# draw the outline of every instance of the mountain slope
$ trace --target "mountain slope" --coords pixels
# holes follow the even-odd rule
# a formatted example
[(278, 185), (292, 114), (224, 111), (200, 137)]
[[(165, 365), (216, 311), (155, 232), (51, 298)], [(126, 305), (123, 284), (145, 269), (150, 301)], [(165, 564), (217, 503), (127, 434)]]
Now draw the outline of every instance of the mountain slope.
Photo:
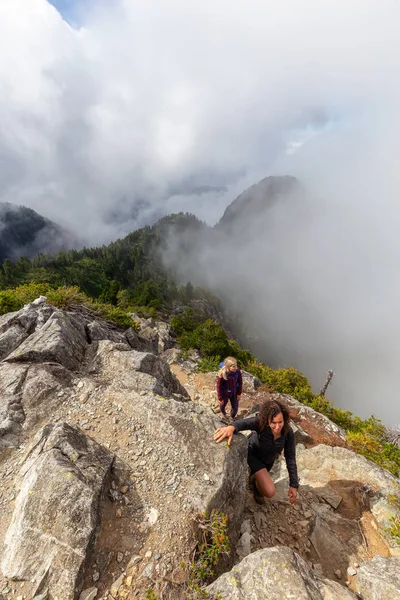
[[(39, 256), (0, 268), (0, 288), (3, 289), (31, 281), (51, 282), (56, 285), (78, 285), (88, 296), (115, 304), (118, 290), (127, 290), (134, 295), (134, 302), (143, 305), (152, 302), (161, 305), (175, 297), (176, 283), (190, 281), (201, 287), (214, 287), (217, 294), (222, 290), (209, 279), (211, 265), (221, 261), (225, 235), (229, 236), (230, 232), (257, 235), (255, 228), (265, 224), (270, 208), (291, 198), (301, 187), (294, 177), (268, 177), (245, 191), (229, 205), (219, 223), (214, 227), (210, 227), (191, 214), (180, 213), (162, 218), (155, 225), (134, 231), (124, 238), (102, 247), (71, 250), (54, 255), (43, 255), (43, 253), (56, 252), (60, 247), (54, 249), (53, 244), (64, 241), (59, 228), (30, 209), (3, 204), (3, 229), (0, 248), (0, 262), (6, 257), (31, 256), (40, 252)], [(153, 282), (151, 291), (148, 282)], [(205, 252), (208, 259), (204, 263)], [(62, 243), (61, 249), (67, 245)]]
[(268, 211), (276, 204), (288, 198), (293, 194), (300, 191), (301, 186), (295, 177), (285, 176), (270, 176), (253, 185), (238, 196), (226, 209), (221, 219), (215, 227), (218, 230), (229, 234), (238, 228), (248, 225), (252, 222), (265, 216)]
[(45, 218), (33, 210), (26, 207), (0, 202), (0, 263), (6, 258), (13, 260), (23, 256), (30, 258), (39, 253), (53, 253), (63, 249), (77, 245), (78, 241), (73, 234), (68, 232), (53, 222)]

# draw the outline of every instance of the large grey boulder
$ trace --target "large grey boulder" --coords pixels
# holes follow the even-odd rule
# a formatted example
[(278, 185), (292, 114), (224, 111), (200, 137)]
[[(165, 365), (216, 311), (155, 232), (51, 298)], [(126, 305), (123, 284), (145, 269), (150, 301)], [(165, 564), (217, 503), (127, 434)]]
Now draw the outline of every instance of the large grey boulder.
[(163, 321), (155, 321), (151, 318), (147, 319), (140, 318), (135, 313), (131, 313), (132, 318), (139, 324), (139, 328), (138, 333), (130, 329), (126, 334), (129, 342), (134, 349), (152, 352), (160, 354), (176, 345), (176, 336), (173, 330), (169, 324)]
[(262, 384), (261, 380), (260, 380), (256, 377), (250, 373), (244, 370), (241, 370), (242, 375), (243, 387), (243, 392), (248, 393), (252, 393), (258, 389)]
[(363, 543), (358, 522), (355, 520), (346, 519), (326, 509), (325, 505), (315, 507), (319, 513), (315, 518), (311, 534), (309, 538), (315, 551), (318, 556), (319, 562), (323, 567), (325, 575), (332, 579), (335, 579), (335, 572), (346, 573), (349, 564), (353, 564), (358, 562), (358, 552)]
[(140, 327), (139, 334), (142, 340), (144, 340), (148, 347), (148, 351), (152, 352), (156, 354), (158, 353), (158, 348), (159, 336), (157, 331), (152, 324), (151, 326), (145, 325)]
[(152, 341), (149, 341), (140, 335), (137, 331), (132, 328), (127, 329), (124, 334), (127, 341), (131, 347), (135, 350), (143, 352), (153, 352), (155, 347)]
[(169, 397), (175, 394), (188, 401), (189, 395), (185, 389), (171, 372), (168, 364), (160, 358), (152, 353), (128, 350), (121, 344), (117, 344), (107, 341), (100, 341), (95, 355), (92, 361), (91, 371), (101, 373), (102, 377), (116, 385), (125, 389), (140, 392), (150, 392), (163, 396)]
[(0, 316), (0, 335), (1, 335), (14, 325), (18, 325), (25, 330), (28, 335), (33, 331), (36, 325), (37, 317), (37, 310), (30, 308), (25, 308), (18, 311), (13, 312), (5, 314)]
[(64, 423), (56, 425), (49, 424), (37, 433), (20, 470), (20, 488), (16, 501), (13, 516), (5, 538), (5, 547), (1, 567), (4, 576), (10, 579), (35, 581), (35, 593), (49, 592), (51, 598), (57, 597), (64, 600), (76, 600), (76, 591), (80, 587), (88, 552), (93, 543), (99, 519), (100, 502), (113, 460), (111, 453), (76, 429)]
[(14, 350), (39, 327), (45, 323), (53, 311), (52, 307), (45, 307), (37, 308), (29, 305), (18, 311), (0, 316), (0, 360), (2, 360)]
[(400, 597), (400, 557), (385, 558), (381, 556), (375, 556), (371, 561), (362, 564), (354, 578), (355, 590), (362, 595), (363, 600), (398, 600)]
[(168, 475), (172, 449), (176, 460), (178, 455), (182, 470), (187, 471), (187, 465), (191, 463), (193, 470), (185, 485), (180, 484), (189, 505), (202, 512), (216, 508), (232, 514), (232, 531), (243, 510), (246, 495), (247, 453), (245, 439), (238, 440), (229, 450), (223, 445), (213, 443), (213, 430), (221, 423), (201, 408), (190, 402), (183, 404), (173, 399), (178, 396), (180, 400), (190, 398), (170, 369), (168, 364), (153, 354), (125, 350), (124, 346), (101, 341), (93, 364), (99, 377), (106, 385), (104, 394), (118, 404), (142, 433), (142, 439), (146, 439), (153, 449), (151, 456), (158, 455), (157, 468), (161, 471), (154, 479), (160, 487), (154, 493), (154, 502), (165, 499), (165, 486), (170, 478)]
[(84, 325), (74, 315), (57, 310), (50, 317), (42, 327), (31, 335), (15, 350), (5, 359), (10, 362), (56, 362), (71, 370), (78, 370), (85, 356), (85, 352), (88, 346)]
[(301, 600), (356, 600), (356, 595), (350, 590), (333, 581), (316, 575), (307, 562), (287, 547), (274, 547), (261, 550), (247, 556), (229, 572), (225, 573), (205, 589), (211, 594), (219, 594), (220, 600), (282, 600), (286, 599)]
[(91, 343), (102, 340), (109, 340), (118, 343), (124, 343), (129, 344), (123, 332), (120, 332), (111, 327), (103, 321), (94, 320), (90, 322), (87, 326), (87, 331), (89, 339)]
[(56, 363), (49, 364), (31, 364), (29, 366), (23, 388), (22, 399), (22, 406), (25, 418), (23, 424), (23, 430), (24, 434), (29, 435), (39, 426), (43, 425), (49, 421), (49, 416), (53, 415), (65, 403), (68, 407), (68, 403), (73, 387), (73, 374), (62, 366)]
[(26, 365), (9, 365), (4, 363), (0, 365), (0, 451), (5, 448), (18, 446), (20, 433), (22, 428), (22, 423), (25, 419), (25, 415), (22, 403), (22, 391), (28, 368)]
[(59, 364), (18, 364), (5, 362), (0, 365), (0, 450), (10, 447), (18, 447), (25, 432), (29, 434), (33, 427), (47, 422), (51, 413), (56, 411), (59, 406), (68, 399), (70, 390), (72, 386), (71, 373)]
[[(383, 535), (390, 523), (390, 519), (397, 513), (390, 500), (390, 495), (395, 493), (399, 481), (387, 471), (358, 454), (345, 448), (328, 446), (321, 444), (312, 448), (305, 449), (301, 444), (297, 448), (297, 462), (300, 475), (300, 486), (308, 485), (314, 488), (320, 488), (335, 480), (358, 482), (363, 486), (370, 505), (370, 509)], [(386, 541), (393, 556), (399, 556), (400, 548), (387, 536)], [(287, 476), (283, 470), (280, 478)]]
[(169, 324), (161, 321), (155, 323), (155, 328), (158, 334), (158, 345), (157, 350), (159, 354), (160, 354), (176, 345), (176, 337), (174, 332)]
[(2, 360), (8, 355), (24, 341), (29, 335), (26, 330), (17, 323), (15, 323), (8, 328), (5, 332), (0, 335), (0, 360)]
[(216, 444), (213, 440), (213, 433), (218, 421), (206, 413), (203, 408), (191, 402), (183, 404), (173, 400), (160, 401), (151, 397), (141, 396), (141, 400), (135, 402), (133, 410), (137, 417), (146, 427), (147, 437), (157, 443), (157, 449), (168, 448), (177, 449), (182, 464), (191, 464), (193, 469), (183, 488), (189, 504), (200, 512), (209, 512), (213, 507), (230, 515), (232, 524), (241, 517), (246, 498), (247, 466), (247, 443), (240, 435), (229, 448), (224, 444)]

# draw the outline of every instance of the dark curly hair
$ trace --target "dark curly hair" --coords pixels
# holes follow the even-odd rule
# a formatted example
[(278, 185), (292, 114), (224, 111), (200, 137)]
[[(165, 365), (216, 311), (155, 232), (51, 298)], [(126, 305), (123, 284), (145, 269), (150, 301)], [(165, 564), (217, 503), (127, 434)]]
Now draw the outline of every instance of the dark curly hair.
[(263, 431), (278, 414), (282, 413), (284, 421), (283, 431), (284, 435), (288, 431), (290, 418), (288, 410), (281, 402), (274, 400), (266, 400), (261, 406), (259, 412), (260, 430)]

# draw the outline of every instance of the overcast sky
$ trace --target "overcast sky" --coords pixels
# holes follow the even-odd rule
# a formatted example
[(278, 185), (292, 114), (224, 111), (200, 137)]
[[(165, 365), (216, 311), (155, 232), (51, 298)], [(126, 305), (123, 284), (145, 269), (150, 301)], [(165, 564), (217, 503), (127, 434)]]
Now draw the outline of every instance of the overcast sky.
[[(266, 175), (279, 172), (315, 178), (308, 151), (318, 137), (324, 138), (327, 151), (338, 137), (354, 133), (355, 152), (377, 141), (374, 136), (397, 119), (399, 42), (397, 33), (400, 8), (396, 0), (317, 1), (222, 0), (137, 0), (89, 1), (53, 0), (62, 13), (45, 0), (3, 0), (0, 4), (0, 154), (1, 166), (0, 199), (26, 205), (79, 230), (93, 242), (106, 241), (162, 214), (178, 210), (192, 210), (209, 222), (215, 222), (236, 193)], [(333, 173), (330, 155), (321, 167)]]
[[(270, 174), (294, 174), (312, 193), (308, 217), (299, 235), (298, 224), (290, 220), (274, 229), (288, 281), (301, 277), (317, 313), (330, 314), (332, 332), (338, 333), (328, 346), (339, 346), (344, 335), (352, 341), (351, 326), (364, 333), (344, 354), (352, 356), (368, 346), (368, 360), (360, 365), (361, 374), (370, 371), (386, 385), (375, 386), (366, 410), (376, 403), (378, 390), (386, 389), (380, 403), (399, 406), (396, 381), (391, 375), (400, 349), (398, 323), (400, 243), (398, 239), (400, 177), (397, 164), (399, 155), (400, 45), (400, 3), (396, 0), (303, 0), (228, 0), (128, 0), (98, 1), (38, 0), (1, 0), (0, 5), (0, 200), (23, 204), (68, 227), (91, 244), (107, 242), (170, 212), (188, 210), (213, 225), (236, 195), (251, 184)], [(334, 368), (327, 346), (319, 336), (314, 356), (327, 352), (326, 368)], [(351, 302), (339, 308), (331, 293), (343, 288)], [(298, 348), (304, 330), (293, 342)], [(345, 403), (349, 387), (340, 394)], [(357, 405), (364, 401), (364, 387)]]

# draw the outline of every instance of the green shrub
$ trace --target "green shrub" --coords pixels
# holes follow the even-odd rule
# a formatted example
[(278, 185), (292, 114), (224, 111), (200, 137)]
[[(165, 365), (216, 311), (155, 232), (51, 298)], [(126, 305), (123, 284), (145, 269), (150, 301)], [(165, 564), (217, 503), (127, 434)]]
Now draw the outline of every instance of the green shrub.
[(211, 319), (207, 319), (205, 322), (198, 326), (192, 331), (183, 333), (178, 339), (178, 342), (182, 348), (187, 350), (191, 348), (195, 348), (199, 350), (201, 354), (207, 357), (214, 356), (227, 356), (229, 351), (229, 344), (227, 336), (225, 332), (219, 324)]
[(158, 312), (156, 308), (149, 306), (139, 306), (134, 303), (133, 299), (133, 295), (129, 290), (125, 289), (121, 290), (117, 293), (117, 306), (127, 312), (131, 312), (136, 313), (139, 317), (146, 318), (157, 318)]
[(245, 368), (247, 371), (247, 366), (251, 363), (255, 363), (255, 358), (253, 354), (249, 351), (241, 348), (236, 340), (230, 339), (229, 342), (229, 346), (228, 350), (227, 355), (235, 357), (237, 359), (239, 368)]
[(31, 283), (16, 287), (15, 289), (8, 289), (0, 292), (0, 314), (6, 314), (7, 312), (11, 312), (19, 310), (26, 304), (30, 303), (41, 295), (46, 295), (51, 288), (49, 284), (44, 283), (38, 284), (32, 281)]
[(127, 329), (131, 327), (137, 331), (140, 325), (135, 321), (133, 319), (129, 313), (118, 307), (108, 304), (93, 303), (91, 308), (107, 321), (110, 321), (122, 327)]
[(120, 289), (120, 285), (118, 281), (114, 280), (107, 280), (103, 285), (102, 290), (99, 296), (98, 295), (98, 300), (100, 303), (104, 303), (108, 304), (117, 305), (118, 301), (118, 294)]
[(133, 295), (131, 291), (127, 289), (122, 289), (117, 292), (116, 298), (117, 302), (117, 306), (118, 306), (125, 309), (133, 305), (134, 304), (133, 299)]
[(154, 308), (160, 308), (164, 301), (163, 291), (163, 287), (161, 283), (150, 278), (139, 281), (135, 287), (133, 293), (133, 303), (139, 305), (143, 306), (147, 305)]
[(173, 328), (177, 336), (181, 336), (196, 329), (199, 325), (205, 321), (206, 319), (204, 314), (197, 311), (196, 312), (191, 308), (186, 308), (183, 312), (173, 317), (170, 322), (171, 327)]
[(23, 307), (23, 303), (16, 296), (14, 290), (9, 289), (4, 291), (0, 291), (0, 315), (6, 314), (6, 313), (18, 311), (19, 309)]
[(395, 494), (389, 494), (389, 503), (393, 506), (396, 511), (396, 515), (390, 518), (390, 526), (386, 529), (392, 539), (396, 544), (396, 545), (400, 546), (400, 487), (398, 486)]
[(67, 310), (76, 305), (82, 305), (94, 309), (95, 304), (90, 298), (76, 286), (66, 287), (64, 286), (53, 289), (49, 289), (46, 293), (48, 303), (64, 310)]
[(399, 514), (394, 517), (390, 517), (390, 523), (391, 523), (387, 530), (390, 536), (395, 542), (399, 547), (400, 545), (400, 518)]
[(219, 356), (212, 356), (210, 357), (206, 357), (201, 359), (198, 364), (198, 370), (201, 372), (206, 372), (215, 371), (219, 370), (219, 365), (221, 362), (221, 357)]
[(247, 370), (258, 378), (271, 389), (278, 393), (288, 394), (305, 403), (311, 402), (315, 396), (309, 383), (305, 376), (293, 367), (274, 369), (261, 363), (256, 362), (252, 362), (247, 365)]
[[(385, 427), (380, 420), (373, 416), (372, 416), (365, 420), (363, 420), (356, 416), (353, 416), (352, 421), (346, 428), (354, 432), (360, 432), (362, 431), (374, 437), (377, 437), (383, 439), (386, 437), (386, 431)], [(350, 414), (350, 411), (345, 411)]]
[(150, 318), (157, 319), (159, 313), (158, 312), (156, 308), (148, 306), (134, 306), (136, 305), (128, 307), (128, 310), (132, 312), (137, 314), (140, 317), (146, 319)]
[(389, 443), (381, 439), (374, 437), (366, 431), (362, 431), (358, 432), (349, 432), (347, 436), (347, 441), (351, 448), (358, 453), (364, 456), (368, 459), (391, 472), (395, 477), (399, 477), (400, 473), (400, 448), (393, 443)]
[(46, 295), (48, 304), (64, 310), (68, 310), (77, 305), (81, 305), (93, 311), (106, 320), (110, 321), (122, 327), (138, 329), (139, 324), (135, 322), (127, 311), (119, 307), (94, 301), (91, 299), (76, 286), (67, 287), (63, 286), (54, 288), (49, 284), (39, 284), (33, 282), (0, 292), (0, 314), (21, 309), (24, 305), (30, 303), (41, 295)]
[(339, 408), (334, 407), (329, 400), (322, 396), (313, 395), (313, 397), (309, 398), (305, 403), (313, 409), (323, 414), (338, 425), (347, 430), (353, 429), (355, 427), (355, 423), (357, 419), (361, 422), (361, 419), (356, 418), (350, 411), (345, 411)]
[(171, 326), (175, 331), (178, 337), (178, 343), (184, 351), (195, 349), (199, 350), (204, 359), (212, 359), (211, 364), (206, 361), (201, 364), (200, 370), (215, 370), (217, 364), (216, 357), (219, 357), (219, 363), (227, 356), (232, 356), (236, 358), (240, 368), (246, 367), (248, 363), (256, 360), (249, 350), (242, 349), (238, 343), (232, 339), (228, 340), (227, 334), (222, 327), (217, 321), (211, 319), (207, 319), (202, 312), (193, 310), (192, 308), (187, 308), (181, 313), (173, 317), (170, 322)]
[(209, 515), (203, 514), (199, 516), (199, 531), (200, 539), (197, 546), (196, 557), (192, 564), (189, 580), (189, 590), (194, 591), (200, 591), (200, 586), (211, 579), (215, 574), (214, 570), (223, 554), (228, 555), (230, 551), (230, 544), (228, 534), (228, 515), (213, 509)]

